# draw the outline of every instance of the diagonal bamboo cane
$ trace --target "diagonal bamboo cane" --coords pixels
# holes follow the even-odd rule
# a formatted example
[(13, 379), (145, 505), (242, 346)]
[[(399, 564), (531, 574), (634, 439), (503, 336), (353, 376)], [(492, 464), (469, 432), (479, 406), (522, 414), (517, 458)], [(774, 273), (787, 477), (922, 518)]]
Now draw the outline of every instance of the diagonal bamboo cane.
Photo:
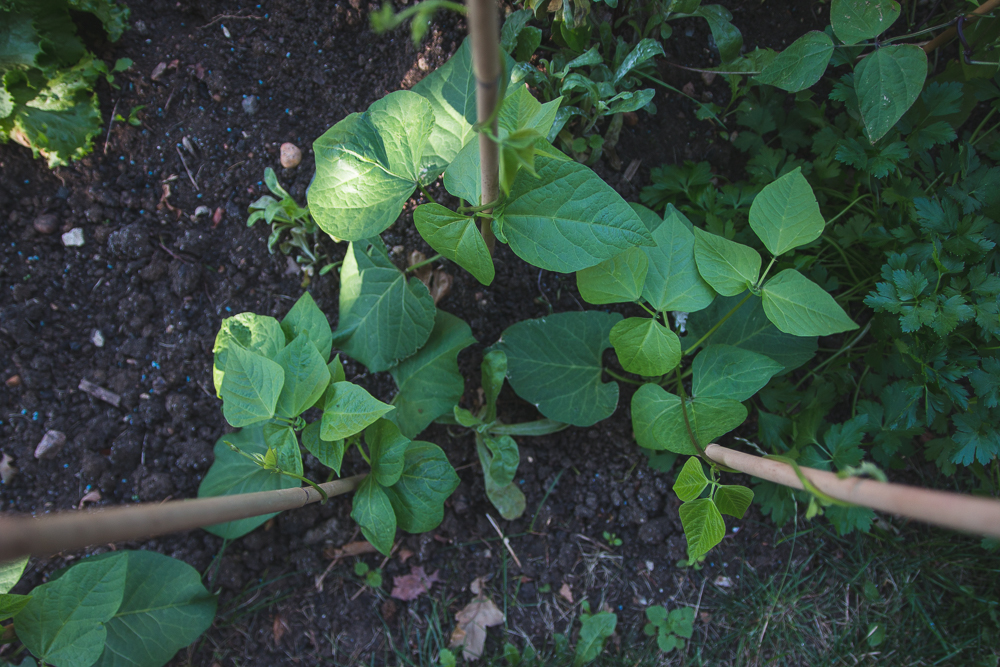
[[(310, 486), (245, 494), (147, 504), (86, 511), (69, 511), (37, 517), (23, 516), (0, 516), (0, 562), (34, 554), (45, 554), (78, 549), (91, 545), (139, 539), (297, 508), (321, 500), (320, 494)], [(355, 490), (366, 475), (358, 475), (319, 485), (328, 496), (342, 495)]]
[[(855, 477), (841, 479), (834, 473), (800, 466), (799, 471), (821, 492), (835, 499), (962, 532), (1000, 538), (1000, 501)], [(710, 443), (705, 449), (706, 457), (719, 464), (746, 474), (797, 489), (805, 488), (794, 469), (788, 464), (733, 450)]]

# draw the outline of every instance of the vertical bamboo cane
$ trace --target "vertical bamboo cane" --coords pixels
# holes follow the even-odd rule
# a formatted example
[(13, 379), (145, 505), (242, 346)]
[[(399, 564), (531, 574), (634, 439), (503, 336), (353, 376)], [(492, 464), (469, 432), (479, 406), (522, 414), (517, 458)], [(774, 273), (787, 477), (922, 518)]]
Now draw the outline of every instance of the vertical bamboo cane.
[[(493, 0), (467, 0), (469, 34), (472, 41), (473, 70), (476, 79), (477, 117), (479, 123), (483, 123), (491, 117), (498, 102), (501, 72), (499, 54), (499, 31), (498, 8)], [(479, 137), (482, 201), (472, 203), (478, 205), (496, 201), (499, 193), (499, 146), (481, 132)], [(496, 245), (490, 218), (484, 218), (481, 223), (481, 233), (491, 253)], [(489, 128), (493, 135), (497, 135), (497, 122), (495, 118)]]

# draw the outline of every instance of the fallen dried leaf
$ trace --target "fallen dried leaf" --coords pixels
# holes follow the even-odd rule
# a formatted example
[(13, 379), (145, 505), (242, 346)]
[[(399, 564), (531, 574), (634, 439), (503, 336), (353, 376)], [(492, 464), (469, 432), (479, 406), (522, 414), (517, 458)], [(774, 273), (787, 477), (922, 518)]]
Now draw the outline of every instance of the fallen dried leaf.
[(429, 591), (434, 583), (440, 581), (438, 577), (438, 570), (428, 576), (425, 572), (422, 566), (412, 566), (410, 574), (393, 577), (393, 588), (390, 597), (405, 601), (410, 601)]
[(98, 502), (102, 500), (102, 496), (98, 490), (93, 490), (85, 495), (80, 501), (78, 505), (78, 509), (83, 509), (85, 503), (92, 502)]
[(363, 540), (348, 543), (339, 548), (327, 547), (323, 552), (324, 557), (334, 560), (349, 557), (374, 553), (378, 550), (367, 541)]
[[(430, 290), (433, 271), (432, 265), (428, 264), (415, 269), (411, 272), (426, 285)], [(423, 262), (427, 259), (423, 252), (415, 250), (408, 255), (408, 266), (412, 267)]]
[(429, 290), (436, 305), (449, 294), (453, 283), (453, 277), (442, 269), (434, 270), (431, 284)]
[(18, 387), (21, 383), (21, 377), (16, 374), (8, 378), (5, 382), (6, 386), (13, 388)]
[(490, 579), (490, 575), (486, 575), (484, 576), (475, 578), (470, 584), (469, 589), (473, 594), (479, 596), (484, 589), (484, 583)]
[(559, 591), (559, 595), (568, 601), (573, 604), (574, 600), (570, 586), (566, 583), (563, 583)]
[(400, 562), (404, 564), (410, 558), (414, 555), (414, 552), (408, 549), (403, 548), (399, 550), (398, 555)]
[(465, 660), (474, 660), (482, 657), (486, 636), (486, 628), (496, 626), (502, 623), (504, 619), (503, 614), (491, 600), (477, 595), (466, 607), (456, 613), (455, 617), (458, 624), (452, 633), (450, 647), (462, 646)]
[(724, 588), (731, 588), (733, 585), (732, 579), (727, 576), (719, 575), (714, 581), (714, 585)]
[(213, 220), (212, 227), (213, 229), (217, 227), (221, 222), (223, 218), (224, 214), (224, 209), (221, 207), (217, 207), (213, 215), (212, 220)]
[(272, 627), (273, 638), (276, 646), (279, 645), (284, 635), (290, 628), (286, 620), (279, 614), (277, 614), (274, 619)]

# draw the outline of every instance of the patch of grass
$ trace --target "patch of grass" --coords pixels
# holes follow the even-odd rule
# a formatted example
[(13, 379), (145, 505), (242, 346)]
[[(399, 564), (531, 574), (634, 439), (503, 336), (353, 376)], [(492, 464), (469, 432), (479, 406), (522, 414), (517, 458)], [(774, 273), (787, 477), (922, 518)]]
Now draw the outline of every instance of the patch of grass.
[(806, 557), (793, 558), (784, 571), (761, 577), (746, 563), (740, 573), (741, 587), (728, 594), (706, 591), (705, 607), (714, 607), (712, 622), (695, 633), (692, 665), (797, 665), (826, 666), (867, 664), (996, 666), (1000, 654), (997, 576), (1000, 572), (1000, 554), (984, 551), (978, 540), (924, 528), (908, 528), (899, 534), (863, 535), (841, 538), (818, 524), (811, 533)]

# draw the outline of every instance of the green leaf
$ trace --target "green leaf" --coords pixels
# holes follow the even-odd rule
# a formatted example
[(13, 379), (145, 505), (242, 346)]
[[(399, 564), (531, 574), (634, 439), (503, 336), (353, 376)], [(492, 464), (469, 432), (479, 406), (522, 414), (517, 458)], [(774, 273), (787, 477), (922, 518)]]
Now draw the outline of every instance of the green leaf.
[(326, 390), (331, 378), (331, 374), (323, 358), (311, 340), (308, 331), (304, 331), (278, 353), (274, 361), (284, 370), (284, 380), (276, 406), (276, 414), (289, 418), (294, 418), (317, 403)]
[(508, 94), (502, 103), (498, 116), (498, 127), (509, 133), (529, 129), (538, 131), (543, 137), (547, 135), (552, 127), (561, 102), (560, 97), (544, 104), (538, 102), (525, 86), (521, 86)]
[(346, 379), (346, 374), (338, 353), (333, 360), (327, 365), (331, 375), (331, 382), (335, 383), (345, 381)]
[(395, 408), (374, 398), (363, 388), (346, 381), (331, 384), (327, 391), (321, 425), (320, 438), (332, 442), (358, 433)]
[(576, 280), (581, 297), (589, 303), (596, 304), (635, 302), (640, 298), (649, 265), (649, 260), (643, 248), (633, 247), (595, 266), (577, 271)]
[(687, 423), (685, 422), (681, 398), (654, 384), (644, 384), (634, 395), (631, 403), (633, 424), (636, 440), (641, 447), (652, 450), (665, 450), (684, 455), (695, 455), (700, 454), (689, 438), (688, 424), (702, 449), (719, 437), (739, 426), (747, 418), (747, 409), (739, 402), (731, 399), (717, 398), (696, 398), (687, 400)]
[(68, 569), (64, 575), (55, 580), (34, 588), (30, 601), (14, 620), (17, 636), (34, 656), (53, 667), (90, 667), (100, 658), (108, 635), (106, 624), (122, 604), (125, 587), (127, 565), (125, 558), (106, 558), (95, 562), (82, 562)]
[(884, 32), (893, 24), (900, 14), (900, 4), (894, 0), (833, 0), (830, 10), (831, 22), (834, 32), (840, 40), (849, 45), (873, 38)]
[(581, 621), (581, 627), (574, 658), (573, 667), (579, 667), (596, 659), (603, 650), (606, 639), (614, 633), (617, 622), (617, 616), (610, 612), (602, 612), (584, 617)]
[[(430, 103), (434, 122), (423, 155), (423, 183), (433, 180), (453, 161), (463, 147), (476, 135), (473, 126), (477, 121), (476, 96), (476, 83), (472, 65), (471, 40), (466, 39), (452, 57), (442, 66), (424, 78), (412, 88), (413, 92), (422, 96)], [(505, 71), (513, 74), (515, 62), (504, 53)], [(514, 92), (508, 87), (508, 93)]]
[(640, 41), (625, 58), (617, 69), (612, 80), (612, 84), (618, 84), (629, 72), (656, 56), (665, 56), (662, 46), (659, 41), (651, 38), (645, 38)]
[(715, 297), (715, 292), (700, 275), (695, 264), (695, 240), (690, 221), (672, 205), (668, 205), (663, 220), (651, 229), (654, 246), (641, 248), (649, 260), (649, 267), (641, 296), (658, 312), (675, 311), (694, 312), (706, 308)]
[(381, 486), (390, 487), (398, 481), (403, 470), (405, 453), (410, 443), (410, 439), (402, 435), (396, 425), (386, 419), (380, 419), (365, 430), (365, 440), (369, 447), (372, 471), (372, 475)]
[(38, 100), (33, 101), (31, 106), (23, 106), (15, 110), (15, 130), (26, 138), (36, 156), (40, 153), (45, 157), (50, 168), (68, 165), (71, 161), (81, 159), (91, 151), (93, 138), (101, 131), (101, 119), (96, 95), (90, 95), (72, 105), (61, 108), (37, 108)]
[[(264, 436), (263, 427), (258, 425), (232, 434), (225, 435), (216, 442), (214, 448), (214, 461), (198, 488), (198, 498), (233, 495), (299, 487), (301, 483), (294, 478), (265, 470), (249, 459), (231, 450), (226, 441), (231, 443), (249, 455), (264, 455), (268, 449)], [(204, 527), (208, 532), (226, 539), (236, 539), (250, 532), (278, 513), (273, 513)], [(301, 456), (296, 445), (295, 451), (279, 451), (279, 458), (283, 463), (281, 468), (302, 475)]]
[(342, 350), (365, 365), (373, 372), (385, 371), (416, 352), (427, 340), (433, 328), (436, 309), (433, 300), (424, 283), (414, 277), (409, 279), (379, 254), (377, 247), (371, 257), (353, 243), (348, 250), (341, 272), (340, 311), (339, 325), (335, 337)]
[(628, 372), (649, 377), (663, 375), (677, 366), (681, 357), (680, 341), (675, 333), (654, 319), (641, 317), (632, 317), (619, 322), (612, 328), (609, 337), (623, 368)]
[(11, 561), (0, 562), (0, 594), (9, 592), (19, 580), (29, 560), (28, 555), (20, 559)]
[(326, 317), (316, 304), (309, 292), (305, 292), (289, 311), (281, 322), (281, 327), (286, 336), (286, 342), (290, 343), (304, 332), (308, 332), (310, 339), (317, 348), (324, 363), (330, 358), (333, 337), (331, 327)]
[(3, 19), (4, 25), (0, 33), (0, 70), (5, 71), (9, 69), (34, 67), (36, 63), (36, 57), (42, 54), (40, 39), (33, 25), (33, 19), (29, 14), (4, 12)]
[(223, 320), (213, 348), (214, 355), (213, 378), (217, 394), (221, 399), (221, 388), (230, 344), (234, 341), (246, 349), (273, 360), (285, 345), (286, 339), (279, 322), (271, 317), (245, 312)]
[(278, 363), (258, 354), (248, 351), (238, 344), (230, 344), (220, 393), (223, 400), (223, 414), (230, 425), (238, 428), (252, 425), (274, 417), (277, 403), (284, 381), (284, 371)]
[(732, 14), (721, 5), (701, 5), (692, 15), (704, 17), (708, 23), (722, 60), (724, 63), (736, 59), (739, 55), (743, 45), (743, 39), (739, 30), (731, 24)]
[(414, 223), (418, 232), (435, 251), (466, 269), (483, 285), (490, 285), (495, 277), (495, 270), (491, 255), (476, 224), (476, 218), (458, 214), (443, 206), (432, 203), (419, 205), (413, 212)]
[(351, 114), (336, 124), (314, 142), (316, 172), (307, 194), (309, 210), (319, 227), (336, 238), (355, 241), (379, 234), (395, 222), (420, 179), (422, 157), (434, 123), (431, 103), (412, 91), (396, 91), (376, 101), (363, 113)]
[(755, 197), (750, 209), (749, 220), (751, 227), (773, 256), (778, 256), (792, 249), (812, 242), (822, 234), (826, 224), (812, 189), (801, 172), (801, 168), (796, 168), (768, 185)]
[(741, 520), (749, 507), (753, 499), (753, 491), (749, 488), (737, 485), (723, 485), (718, 488), (714, 497), (715, 503), (719, 511), (723, 514), (727, 514)]
[[(710, 339), (711, 343), (731, 345), (767, 356), (784, 366), (784, 372), (797, 368), (813, 357), (817, 348), (816, 337), (799, 337), (780, 332), (766, 317), (761, 299), (751, 298), (746, 301), (715, 330)], [(689, 346), (719, 322), (741, 301), (741, 297), (720, 297), (709, 308), (691, 315), (687, 322), (688, 334), (682, 340), (682, 347)]]
[(512, 520), (521, 517), (525, 509), (525, 496), (513, 481), (520, 461), (517, 443), (510, 436), (493, 437), (485, 434), (477, 437), (477, 452), (484, 475), (485, 488), (488, 498), (505, 520)]
[(743, 292), (756, 283), (760, 274), (761, 260), (759, 253), (750, 247), (728, 240), (720, 236), (695, 228), (695, 257), (698, 270), (703, 279), (719, 294), (725, 296), (734, 296)]
[(346, 449), (344, 440), (328, 441), (321, 439), (321, 422), (317, 421), (308, 425), (303, 429), (301, 438), (303, 446), (311, 453), (324, 465), (330, 468), (340, 476), (343, 457)]
[(776, 56), (756, 77), (757, 82), (774, 86), (793, 93), (809, 88), (819, 81), (826, 70), (834, 49), (832, 40), (827, 34), (814, 30), (805, 34)]
[(152, 551), (125, 551), (112, 556), (128, 560), (122, 604), (107, 624), (106, 648), (94, 667), (142, 667), (165, 664), (181, 649), (189, 645), (210, 627), (215, 617), (217, 601), (202, 584), (199, 572), (186, 563)]
[(927, 57), (921, 48), (912, 44), (882, 46), (860, 62), (855, 71), (855, 85), (862, 117), (869, 140), (873, 144), (889, 132), (906, 111), (913, 105), (923, 88), (928, 68)]
[(530, 9), (522, 9), (513, 12), (507, 16), (501, 29), (501, 36), (500, 38), (501, 48), (508, 54), (512, 53), (517, 46), (518, 38), (522, 30), (526, 27), (528, 22), (534, 15)]
[(692, 365), (693, 376), (692, 385), (692, 392), (695, 397), (704, 398), (727, 398), (738, 401), (747, 400), (765, 386), (771, 377), (785, 369), (782, 365), (767, 356), (731, 345), (715, 344), (707, 347), (698, 354)]
[(611, 329), (621, 318), (620, 314), (587, 311), (556, 314), (540, 319), (522, 321), (506, 329), (497, 348), (506, 352), (508, 364), (507, 376), (514, 391), (522, 398), (534, 404), (547, 418), (579, 426), (589, 426), (608, 417), (614, 412), (618, 399), (618, 384), (601, 382), (601, 353), (611, 345), (608, 338)]
[(361, 483), (353, 497), (351, 517), (360, 527), (365, 538), (379, 551), (385, 555), (389, 554), (394, 542), (397, 524), (394, 510), (386, 491), (375, 479), (374, 475), (368, 475)]
[(520, 460), (517, 444), (510, 436), (493, 437), (489, 435), (484, 435), (483, 440), (491, 456), (488, 468), (483, 471), (489, 475), (497, 486), (505, 486), (513, 482)]
[(553, 159), (544, 155), (537, 155), (535, 165), (539, 178), (535, 178), (522, 169), (516, 177), (509, 197), (499, 217), (503, 232), (515, 254), (537, 267), (558, 272), (568, 273), (593, 266), (635, 245), (651, 245), (650, 234), (634, 212), (617, 193), (590, 169), (575, 162)]
[(481, 365), (482, 387), (484, 394), (484, 403), (486, 408), (485, 421), (492, 422), (497, 418), (496, 402), (501, 390), (507, 371), (507, 354), (501, 350), (491, 350), (484, 355)]
[(725, 535), (725, 523), (718, 508), (710, 498), (701, 498), (681, 505), (679, 512), (683, 528), (688, 544), (688, 561), (695, 561), (699, 559), (715, 546), (720, 543)]
[(461, 398), (466, 384), (458, 368), (457, 357), (462, 350), (476, 342), (467, 323), (445, 311), (437, 310), (434, 328), (426, 344), (413, 356), (405, 360), (390, 370), (399, 390), (392, 403), (396, 410), (390, 417), (398, 425), (401, 432), (408, 437), (415, 437), (441, 415), (449, 413)]
[(698, 498), (710, 482), (704, 473), (700, 457), (689, 457), (677, 476), (673, 489), (682, 502), (692, 501)]
[(0, 622), (11, 618), (18, 614), (28, 603), (31, 599), (31, 595), (23, 595), (4, 593), (0, 593)]
[(779, 330), (797, 336), (823, 336), (859, 328), (827, 292), (795, 270), (786, 269), (765, 283), (762, 294), (764, 312)]
[(386, 490), (400, 528), (410, 533), (419, 533), (432, 530), (439, 525), (444, 515), (443, 503), (456, 489), (460, 480), (442, 450), (434, 444), (421, 441), (412, 441), (406, 449), (402, 474), (397, 482)]

